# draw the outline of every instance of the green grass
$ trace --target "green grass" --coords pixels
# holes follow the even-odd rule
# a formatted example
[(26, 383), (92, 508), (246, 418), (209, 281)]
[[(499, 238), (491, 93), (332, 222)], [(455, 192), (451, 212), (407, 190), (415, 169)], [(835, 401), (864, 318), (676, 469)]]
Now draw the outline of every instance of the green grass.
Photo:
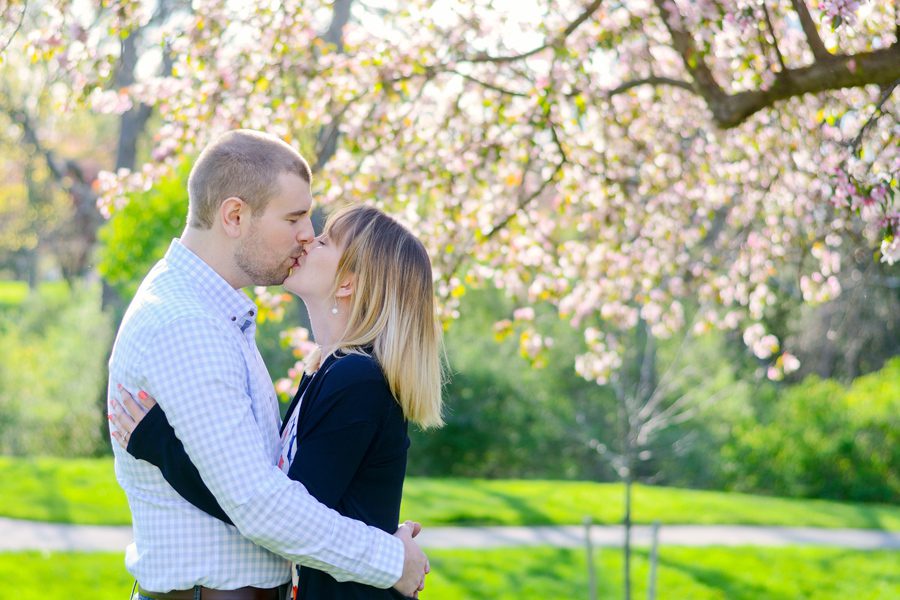
[[(0, 282), (0, 308), (19, 306), (28, 298), (29, 292), (27, 282), (14, 280), (4, 280)], [(53, 298), (64, 297), (68, 290), (68, 284), (64, 281), (43, 282), (39, 286), (40, 293)]]
[(90, 524), (130, 524), (131, 518), (125, 495), (115, 480), (112, 459), (65, 459), (51, 458), (27, 459), (0, 457), (0, 516), (25, 519), (67, 523)]
[[(404, 490), (403, 518), (416, 518), (428, 524), (496, 524), (503, 525), (578, 524), (587, 514), (597, 523), (609, 524), (621, 522), (624, 487), (620, 484), (602, 484), (587, 482), (515, 480), (430, 479), (409, 478)], [(900, 506), (779, 498), (737, 493), (703, 491), (661, 487), (636, 486), (632, 497), (635, 522), (648, 523), (657, 520), (665, 524), (733, 524), (863, 528), (891, 530), (900, 530)]]
[[(658, 600), (846, 600), (874, 600), (900, 597), (900, 553), (885, 551), (871, 552), (808, 548), (662, 548), (656, 586)], [(510, 550), (429, 552), (432, 568), (422, 600), (450, 600), (477, 598), (508, 599), (587, 598), (588, 579), (584, 552), (573, 550), (536, 548)], [(0, 599), (41, 600), (48, 598), (90, 598), (94, 600), (122, 600), (131, 589), (132, 581), (124, 568), (122, 553), (72, 554), (0, 553)], [(618, 598), (621, 594), (621, 553), (605, 549), (595, 558), (600, 598)], [(637, 551), (634, 558), (633, 598), (646, 598), (647, 552)]]
[[(585, 482), (409, 478), (405, 486), (402, 516), (417, 519), (427, 526), (492, 524), (501, 525), (578, 524), (587, 513), (598, 523), (618, 523), (622, 513), (622, 485)], [(657, 520), (667, 524), (752, 524), (900, 530), (900, 506), (775, 498), (742, 494), (637, 486), (634, 496), (634, 512), (637, 523), (647, 523)], [(64, 460), (53, 458), (27, 459), (0, 457), (0, 516), (57, 522), (89, 524), (130, 524), (130, 515), (124, 495), (115, 480), (112, 463), (110, 458)]]

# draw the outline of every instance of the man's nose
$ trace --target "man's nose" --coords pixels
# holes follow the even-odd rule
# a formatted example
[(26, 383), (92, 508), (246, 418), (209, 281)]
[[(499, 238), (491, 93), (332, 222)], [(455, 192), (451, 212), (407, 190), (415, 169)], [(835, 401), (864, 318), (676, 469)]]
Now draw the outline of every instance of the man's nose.
[(302, 244), (309, 244), (314, 240), (315, 236), (314, 228), (310, 219), (306, 219), (302, 227), (298, 230), (297, 241)]

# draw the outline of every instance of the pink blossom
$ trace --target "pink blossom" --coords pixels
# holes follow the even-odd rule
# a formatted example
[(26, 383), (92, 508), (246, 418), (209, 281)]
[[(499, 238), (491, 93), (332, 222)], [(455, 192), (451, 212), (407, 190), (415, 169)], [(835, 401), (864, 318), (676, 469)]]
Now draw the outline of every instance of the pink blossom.
[(514, 320), (519, 321), (530, 321), (534, 320), (535, 314), (535, 310), (531, 307), (522, 307), (514, 310), (513, 315)]

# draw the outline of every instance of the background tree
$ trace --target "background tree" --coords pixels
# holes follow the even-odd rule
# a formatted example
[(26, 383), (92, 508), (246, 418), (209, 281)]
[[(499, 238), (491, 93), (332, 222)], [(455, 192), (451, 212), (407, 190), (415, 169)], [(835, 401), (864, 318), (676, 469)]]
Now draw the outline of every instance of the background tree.
[[(299, 142), (309, 154), (320, 126), (338, 123), (344, 140), (318, 180), (321, 199), (378, 201), (426, 236), (434, 256), (448, 316), (454, 315), (454, 290), (492, 280), (525, 303), (548, 300), (578, 327), (593, 325), (601, 334), (588, 340), (577, 370), (586, 377), (604, 382), (620, 364), (621, 334), (643, 318), (657, 338), (682, 328), (685, 299), (700, 298), (702, 327), (741, 328), (757, 356), (770, 358), (776, 378), (795, 360), (782, 354), (779, 341), (758, 328), (773, 300), (771, 275), (792, 268), (805, 301), (822, 302), (840, 294), (834, 259), (838, 237), (851, 230), (887, 264), (895, 260), (897, 121), (893, 91), (900, 74), (896, 7), (883, 3), (826, 3), (810, 8), (802, 2), (601, 2), (516, 5), (515, 11), (491, 4), (407, 4), (375, 12), (362, 5), (345, 28), (344, 53), (334, 52), (319, 36), (333, 13), (313, 1), (288, 6), (207, 4), (194, 14), (178, 14), (153, 30), (171, 49), (173, 76), (147, 79), (128, 88), (128, 98), (157, 106), (160, 119), (153, 159), (136, 172), (100, 178), (106, 211), (124, 201), (123, 189), (145, 186), (222, 129), (237, 126), (264, 128)], [(38, 29), (28, 42), (46, 61), (65, 61), (73, 74), (73, 98), (88, 95), (98, 73), (117, 59), (116, 51), (83, 44), (79, 56), (61, 39), (54, 46)], [(128, 32), (151, 21), (140, 3), (124, 3), (97, 15), (93, 26)], [(46, 19), (79, 21), (65, 3)]]

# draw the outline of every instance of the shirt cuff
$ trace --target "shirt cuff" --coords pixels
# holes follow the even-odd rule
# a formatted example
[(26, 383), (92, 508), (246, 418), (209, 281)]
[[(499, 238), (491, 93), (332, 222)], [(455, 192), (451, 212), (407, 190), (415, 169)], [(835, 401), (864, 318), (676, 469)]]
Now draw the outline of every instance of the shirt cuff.
[(371, 528), (378, 532), (375, 542), (374, 556), (384, 557), (373, 571), (372, 585), (384, 589), (393, 587), (402, 577), (405, 558), (404, 544), (400, 539), (375, 528)]

